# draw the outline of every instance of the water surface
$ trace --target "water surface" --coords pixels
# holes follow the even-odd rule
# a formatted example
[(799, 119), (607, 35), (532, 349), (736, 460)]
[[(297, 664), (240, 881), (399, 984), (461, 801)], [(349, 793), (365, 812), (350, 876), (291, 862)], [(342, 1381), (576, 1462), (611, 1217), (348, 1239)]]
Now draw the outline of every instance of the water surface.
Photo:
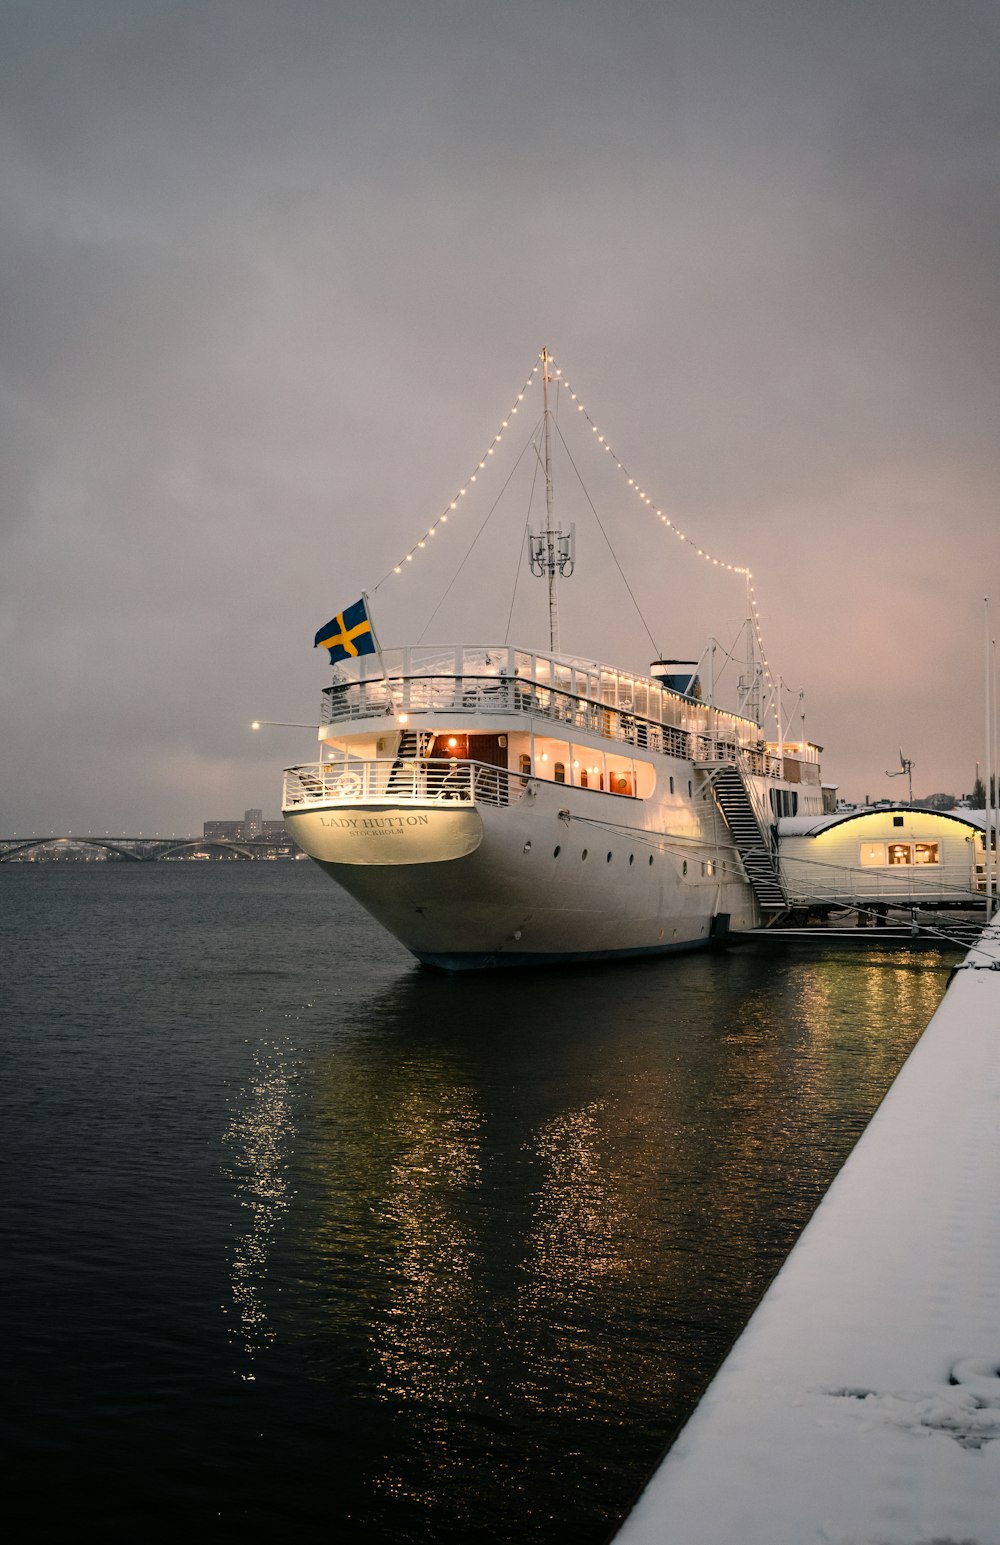
[(534, 973), (443, 977), (427, 972), (309, 863), (0, 865), (3, 1045), (5, 1453), (12, 1462), (6, 1509), (21, 1509), (31, 1539), (175, 1540), (186, 1530), (216, 1541), (544, 1542), (605, 1540), (726, 1351), (935, 1008), (954, 958), (872, 951), (780, 956), (744, 951)]

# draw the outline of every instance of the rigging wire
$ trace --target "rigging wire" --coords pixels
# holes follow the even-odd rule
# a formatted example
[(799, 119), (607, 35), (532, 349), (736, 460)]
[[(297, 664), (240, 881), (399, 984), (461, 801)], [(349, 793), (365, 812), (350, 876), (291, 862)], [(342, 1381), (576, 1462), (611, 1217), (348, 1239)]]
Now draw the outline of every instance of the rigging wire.
[(421, 643), (438, 612), (445, 601), (473, 552), (482, 534), (497, 508), (528, 447), (532, 443), (537, 430), (537, 423), (529, 435), (497, 495), (453, 575), (430, 615), (417, 641)]
[(603, 536), (638, 616), (653, 648), (654, 658), (659, 659), (661, 652), (654, 638), (633, 592), (605, 528), (573, 458), (559, 424), (556, 419), (556, 431), (593, 515)]
[(514, 575), (514, 581), (504, 638), (504, 644), (509, 643), (510, 630), (519, 581), (521, 574), (522, 563), (534, 496), (537, 483), (538, 472), (537, 443), (535, 439), (535, 431), (533, 431), (532, 442), (536, 451), (536, 462), (533, 473), (521, 543)]

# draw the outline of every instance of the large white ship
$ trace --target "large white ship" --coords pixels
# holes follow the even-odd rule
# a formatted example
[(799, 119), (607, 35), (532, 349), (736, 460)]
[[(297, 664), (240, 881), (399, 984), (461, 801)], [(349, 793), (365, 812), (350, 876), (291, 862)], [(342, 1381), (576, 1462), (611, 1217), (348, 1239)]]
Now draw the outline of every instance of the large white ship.
[(723, 710), (704, 696), (693, 663), (658, 661), (645, 677), (559, 652), (555, 581), (570, 564), (571, 542), (552, 521), (547, 355), (543, 353), (547, 529), (532, 539), (533, 568), (550, 579), (550, 651), (499, 645), (417, 647), (361, 656), (324, 691), (318, 760), (284, 772), (283, 816), (296, 843), (424, 963), (451, 971), (611, 958), (692, 949), (781, 916), (787, 907), (776, 859), (774, 826), (781, 816), (821, 814), (833, 799), (821, 782), (818, 745), (797, 741), (765, 737), (756, 714)]

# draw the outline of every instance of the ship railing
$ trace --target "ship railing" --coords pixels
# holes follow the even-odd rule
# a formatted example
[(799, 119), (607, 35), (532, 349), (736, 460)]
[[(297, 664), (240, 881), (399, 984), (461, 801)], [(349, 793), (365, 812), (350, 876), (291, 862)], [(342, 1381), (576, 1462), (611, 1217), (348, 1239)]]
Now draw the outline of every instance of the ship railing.
[(846, 865), (822, 864), (785, 855), (782, 859), (782, 872), (785, 888), (791, 904), (826, 902), (838, 904), (888, 902), (900, 905), (932, 903), (957, 905), (974, 901), (977, 893), (973, 885), (964, 882), (953, 871), (941, 873), (937, 866), (901, 866), (889, 872)]
[(688, 760), (716, 757), (733, 760), (740, 756), (749, 757), (756, 772), (774, 776), (778, 764), (763, 751), (701, 730), (663, 723), (629, 710), (519, 677), (487, 676), (440, 677), (420, 676), (338, 683), (324, 690), (323, 725), (349, 728), (352, 722), (405, 712), (408, 725), (417, 716), (445, 717), (522, 716), (544, 720), (561, 730), (585, 730), (639, 751), (649, 751)]
[(404, 759), (351, 760), (305, 764), (284, 770), (283, 809), (287, 811), (318, 805), (374, 802), (431, 805), (453, 802), (505, 806), (520, 800), (530, 780), (528, 776), (489, 764), (466, 760)]

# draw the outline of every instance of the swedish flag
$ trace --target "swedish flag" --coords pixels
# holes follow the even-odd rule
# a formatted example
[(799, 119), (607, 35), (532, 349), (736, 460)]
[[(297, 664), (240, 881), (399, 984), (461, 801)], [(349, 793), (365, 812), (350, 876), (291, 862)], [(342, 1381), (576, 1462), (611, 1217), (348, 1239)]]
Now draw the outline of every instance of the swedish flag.
[(329, 649), (331, 663), (377, 652), (377, 646), (364, 597), (345, 609), (316, 633), (314, 647), (324, 646)]

